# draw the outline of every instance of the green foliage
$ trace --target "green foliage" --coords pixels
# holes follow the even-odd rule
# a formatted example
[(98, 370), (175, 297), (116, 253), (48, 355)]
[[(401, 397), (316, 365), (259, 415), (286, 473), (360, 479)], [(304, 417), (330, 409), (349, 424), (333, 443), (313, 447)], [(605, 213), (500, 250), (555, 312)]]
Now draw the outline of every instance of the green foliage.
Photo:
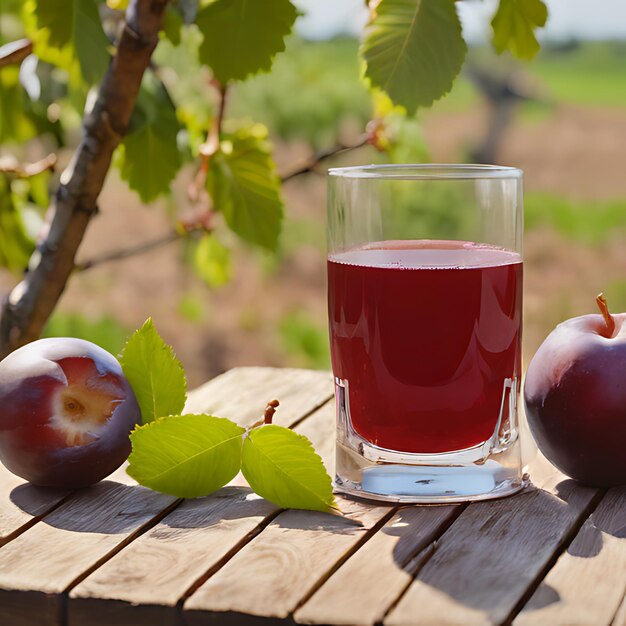
[(251, 431), (243, 443), (242, 464), (242, 472), (253, 490), (258, 494), (283, 508), (315, 510), (325, 512), (335, 509), (336, 505), (332, 490), (332, 482), (325, 469), (321, 459), (307, 438), (288, 429), (275, 425), (267, 425)]
[(122, 325), (113, 317), (106, 315), (95, 320), (86, 317), (79, 313), (67, 313), (55, 312), (48, 322), (42, 334), (43, 337), (77, 337), (94, 343), (112, 354), (118, 354), (124, 345), (128, 334), (128, 329)]
[(403, 106), (412, 114), (419, 106), (429, 106), (451, 90), (454, 79), (461, 70), (467, 50), (454, 2), (450, 0), (383, 0), (375, 9), (374, 17), (366, 29), (361, 54), (366, 63), (365, 75), (373, 86), (384, 90), (395, 103)]
[(205, 234), (197, 244), (194, 256), (194, 266), (196, 271), (209, 287), (216, 288), (228, 283), (230, 280), (232, 272), (230, 250), (222, 244), (211, 234)]
[(109, 59), (107, 48), (109, 43), (102, 26), (96, 0), (29, 0), (25, 6), (25, 14), (35, 15), (35, 29), (31, 28), (30, 35), (34, 42), (36, 54), (39, 58), (73, 73), (78, 66), (85, 82), (92, 84), (98, 82), (102, 77), (107, 67)]
[(284, 39), (290, 32), (298, 13), (289, 0), (213, 0), (198, 11), (196, 22), (205, 37), (200, 48), (200, 60), (211, 67), (216, 78), (223, 84), (233, 80), (242, 80), (250, 74), (269, 70), (275, 55), (285, 49)]
[(127, 473), (141, 484), (155, 490), (179, 497), (191, 498), (208, 495), (228, 483), (239, 471), (241, 463), (242, 436), (246, 431), (229, 420), (206, 415), (190, 415), (164, 417), (137, 428), (131, 433), (132, 452), (129, 458)]
[(526, 230), (530, 231), (542, 225), (549, 225), (559, 232), (576, 241), (594, 245), (599, 245), (605, 242), (612, 236), (626, 232), (626, 199), (616, 199), (611, 201), (593, 202), (576, 202), (552, 194), (535, 192), (526, 194), (524, 205), (525, 223)]
[(24, 271), (28, 264), (28, 260), (34, 249), (34, 243), (27, 235), (22, 218), (14, 200), (8, 176), (0, 173), (0, 267), (5, 267), (18, 274)]
[[(247, 430), (226, 419), (207, 415), (171, 415), (162, 418), (170, 408), (180, 404), (181, 390), (179, 385), (172, 385), (170, 379), (185, 375), (170, 346), (166, 346), (149, 320), (130, 339), (121, 358), (122, 366), (140, 404), (144, 423), (131, 433), (132, 452), (129, 458), (128, 474), (143, 485), (164, 493), (187, 498), (207, 495), (228, 483), (241, 469), (252, 488), (260, 495), (283, 507), (329, 511), (335, 507), (331, 479), (307, 438), (283, 427), (257, 424)], [(136, 376), (141, 369), (145, 370), (143, 379)]]
[(186, 379), (182, 366), (174, 354), (172, 348), (164, 342), (157, 332), (150, 317), (142, 327), (131, 336), (120, 355), (120, 362), (125, 375), (134, 391), (140, 408), (144, 425), (158, 418), (173, 415), (178, 415), (182, 412), (186, 399)]
[(181, 156), (178, 149), (177, 136), (180, 127), (176, 115), (176, 109), (163, 84), (151, 74), (145, 75), (135, 109), (131, 118), (130, 131), (121, 144), (119, 162), (122, 177), (133, 190), (137, 191), (143, 202), (149, 202), (170, 191), (170, 185), (181, 165)]
[(175, 46), (180, 45), (182, 39), (181, 34), (181, 30), (184, 24), (183, 17), (178, 9), (172, 5), (168, 5), (164, 14), (162, 30), (166, 38)]
[(290, 313), (284, 316), (279, 325), (279, 331), (284, 350), (295, 365), (317, 369), (330, 369), (330, 357), (328, 335), (326, 323), (315, 324), (304, 311)]
[(11, 140), (22, 142), (32, 138), (36, 133), (35, 125), (27, 114), (27, 98), (24, 90), (19, 81), (19, 68), (10, 66), (0, 69), (0, 144)]
[(520, 59), (530, 60), (536, 55), (540, 48), (534, 30), (539, 27), (543, 27), (547, 20), (548, 11), (546, 6), (542, 0), (500, 0), (498, 9), (491, 23), (493, 30), (493, 46), (499, 54), (508, 49), (513, 55)]
[(289, 140), (302, 138), (315, 148), (320, 149), (334, 143), (339, 132), (346, 123), (351, 123), (358, 128), (363, 128), (370, 118), (372, 108), (370, 96), (364, 83), (359, 79), (358, 42), (351, 38), (340, 38), (327, 41), (303, 41), (294, 35), (288, 38), (285, 52), (276, 58), (270, 74), (261, 74), (234, 86), (229, 95), (228, 112), (235, 117), (249, 117), (267, 125), (273, 135)]
[(207, 178), (207, 188), (213, 200), (215, 208), (223, 214), (230, 229), (246, 241), (272, 251), (276, 251), (283, 213), (283, 204), (280, 192), (280, 183), (267, 139), (267, 129), (259, 124), (249, 127), (242, 127), (224, 138), (217, 153), (212, 157)]

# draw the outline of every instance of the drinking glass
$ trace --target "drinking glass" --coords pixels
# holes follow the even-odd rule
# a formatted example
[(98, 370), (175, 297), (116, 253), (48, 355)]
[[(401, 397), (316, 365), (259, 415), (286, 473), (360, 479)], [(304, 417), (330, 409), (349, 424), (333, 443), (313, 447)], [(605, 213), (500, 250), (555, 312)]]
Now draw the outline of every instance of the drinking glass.
[(328, 299), (330, 342), (337, 412), (336, 489), (349, 494), (391, 502), (449, 502), (486, 499), (515, 493), (528, 481), (522, 465), (517, 412), (521, 373), (522, 284), (522, 237), (523, 231), (522, 172), (516, 168), (481, 165), (384, 165), (330, 169), (329, 174), (328, 217)]

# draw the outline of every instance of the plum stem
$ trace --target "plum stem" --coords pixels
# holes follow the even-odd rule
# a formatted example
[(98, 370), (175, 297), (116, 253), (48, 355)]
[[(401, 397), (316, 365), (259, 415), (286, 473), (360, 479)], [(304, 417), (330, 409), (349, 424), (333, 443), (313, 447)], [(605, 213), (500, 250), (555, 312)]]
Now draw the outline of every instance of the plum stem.
[(596, 302), (604, 319), (606, 326), (606, 333), (604, 336), (608, 338), (612, 337), (615, 330), (615, 321), (612, 315), (610, 314), (607, 301), (602, 292), (596, 298)]
[(278, 400), (274, 398), (274, 400), (269, 401), (265, 409), (264, 416), (264, 424), (271, 424), (272, 420), (277, 408), (280, 404)]

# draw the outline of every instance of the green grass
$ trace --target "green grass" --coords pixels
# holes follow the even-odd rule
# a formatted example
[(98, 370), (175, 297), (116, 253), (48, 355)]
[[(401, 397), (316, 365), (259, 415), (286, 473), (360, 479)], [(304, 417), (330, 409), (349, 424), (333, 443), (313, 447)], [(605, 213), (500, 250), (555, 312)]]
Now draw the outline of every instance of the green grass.
[(526, 194), (525, 201), (525, 220), (526, 230), (531, 230), (542, 225), (549, 225), (562, 234), (578, 242), (595, 245), (601, 244), (613, 235), (626, 231), (626, 198), (600, 202), (586, 201), (579, 201), (575, 202), (553, 194), (535, 192)]
[(626, 53), (626, 42), (588, 42), (570, 49), (562, 50), (546, 48), (541, 52), (537, 59), (528, 66), (530, 73), (542, 80), (556, 101), (587, 106), (626, 106), (626, 64), (624, 60)]

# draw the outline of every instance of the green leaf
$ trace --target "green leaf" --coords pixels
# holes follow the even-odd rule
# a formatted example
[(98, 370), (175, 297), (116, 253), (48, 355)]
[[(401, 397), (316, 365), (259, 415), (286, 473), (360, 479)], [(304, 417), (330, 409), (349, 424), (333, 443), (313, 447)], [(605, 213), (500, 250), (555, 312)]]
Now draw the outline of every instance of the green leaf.
[(206, 234), (198, 243), (195, 251), (194, 260), (194, 265), (197, 272), (202, 279), (206, 282), (209, 287), (216, 288), (222, 286), (230, 281), (232, 270), (231, 265), (230, 250), (224, 246), (211, 234)]
[(535, 28), (544, 26), (548, 15), (547, 8), (542, 0), (501, 0), (498, 9), (491, 23), (493, 30), (493, 45), (497, 52), (501, 53), (507, 49), (515, 56), (520, 59), (531, 60), (541, 48), (534, 33)]
[(40, 59), (66, 69), (72, 73), (76, 67), (80, 66), (80, 72), (85, 81), (91, 84), (96, 83), (101, 79), (108, 66), (109, 56), (107, 49), (109, 42), (103, 30), (96, 0), (30, 0), (25, 9), (25, 14), (34, 14), (36, 27), (30, 35), (35, 45), (35, 52)]
[(207, 178), (207, 188), (213, 200), (215, 208), (223, 213), (229, 227), (244, 240), (272, 251), (276, 250), (283, 216), (283, 204), (280, 193), (280, 183), (267, 139), (267, 130), (264, 126), (258, 124), (240, 129), (222, 142), (218, 151), (212, 158)]
[(307, 438), (286, 428), (275, 425), (266, 425), (251, 431), (243, 443), (242, 462), (242, 472), (253, 490), (259, 495), (283, 508), (316, 510), (326, 512), (336, 508), (331, 479), (327, 473), (320, 458)]
[(419, 106), (428, 106), (450, 91), (454, 80), (460, 71), (468, 48), (462, 36), (461, 27), (453, 0), (382, 0), (376, 9), (374, 16), (366, 28), (364, 40), (360, 52), (366, 63), (365, 75), (373, 87), (378, 87), (387, 93), (395, 103), (403, 106), (412, 114)]
[(138, 401), (144, 424), (151, 422), (160, 417), (181, 414), (186, 400), (186, 378), (181, 364), (170, 347), (161, 338), (155, 328), (150, 317), (142, 327), (131, 336), (120, 355), (120, 363)]
[(31, 255), (34, 250), (34, 244), (27, 234), (19, 211), (14, 201), (7, 176), (0, 174), (0, 266), (4, 267), (17, 274), (23, 273), (27, 266)]
[(147, 73), (144, 78), (137, 102), (130, 124), (131, 131), (124, 139), (121, 145), (118, 163), (121, 170), (121, 176), (133, 190), (137, 191), (143, 202), (151, 202), (160, 195), (169, 193), (171, 183), (181, 166), (182, 162), (177, 143), (177, 136), (180, 126), (176, 116), (176, 109), (166, 90), (160, 81)]
[(274, 56), (285, 49), (284, 38), (290, 33), (298, 12), (289, 0), (214, 0), (197, 12), (196, 23), (205, 37), (198, 53), (201, 62), (210, 66), (216, 78), (222, 83), (234, 80), (241, 80), (250, 74), (270, 70)]
[(178, 46), (181, 42), (181, 29), (183, 25), (183, 17), (178, 9), (168, 4), (165, 11), (163, 21), (162, 30), (165, 36), (174, 46)]
[(15, 66), (6, 66), (1, 69), (0, 74), (0, 144), (13, 140), (17, 142), (25, 142), (37, 134), (34, 124), (27, 114), (27, 95), (19, 80), (19, 68)]
[(162, 418), (135, 429), (131, 434), (132, 449), (127, 473), (139, 483), (154, 490), (179, 497), (191, 498), (208, 495), (226, 484), (236, 476), (241, 466), (242, 436), (246, 430), (227, 419), (204, 415), (189, 414)]

